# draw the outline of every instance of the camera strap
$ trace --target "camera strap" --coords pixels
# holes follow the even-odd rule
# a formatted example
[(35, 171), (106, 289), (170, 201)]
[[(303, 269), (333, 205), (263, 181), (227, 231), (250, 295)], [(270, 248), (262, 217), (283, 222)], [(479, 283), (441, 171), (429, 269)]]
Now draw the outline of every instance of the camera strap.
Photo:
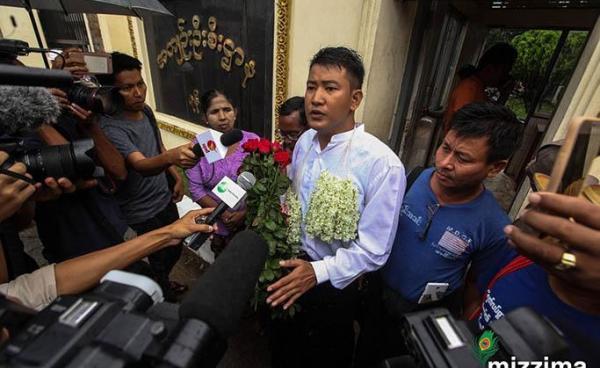
[(487, 286), (481, 301), (477, 309), (469, 316), (468, 320), (474, 320), (480, 314), (482, 310), (482, 306), (490, 291), (497, 281), (507, 275), (517, 271), (526, 267), (534, 263), (533, 261), (523, 256), (518, 256), (515, 258), (501, 269), (492, 279)]
[[(154, 135), (156, 141), (159, 154), (162, 153), (161, 149), (162, 145), (162, 141), (160, 137), (160, 133), (156, 119), (151, 109), (146, 105), (144, 108), (144, 113), (148, 118), (153, 131)], [(164, 174), (166, 175), (168, 186), (172, 192), (175, 184), (175, 180), (170, 174), (168, 170), (165, 170)]]
[(3, 174), (14, 178), (20, 180), (24, 181), (32, 185), (33, 185), (37, 182), (31, 178), (28, 177), (4, 168), (3, 164), (1, 168), (0, 166), (0, 174)]

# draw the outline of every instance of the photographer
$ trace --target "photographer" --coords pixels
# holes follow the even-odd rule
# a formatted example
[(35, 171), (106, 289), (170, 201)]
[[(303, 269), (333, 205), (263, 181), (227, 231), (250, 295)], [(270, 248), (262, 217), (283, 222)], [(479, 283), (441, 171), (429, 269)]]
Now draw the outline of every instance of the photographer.
[[(59, 89), (49, 89), (62, 109), (62, 113), (54, 125), (44, 124), (37, 130), (37, 135), (46, 145), (60, 145), (87, 138), (93, 139), (95, 147), (95, 162), (105, 170), (108, 179), (77, 181), (77, 191), (37, 205), (35, 218), (40, 239), (44, 246), (44, 256), (51, 262), (59, 262), (123, 242), (127, 236), (128, 226), (113, 195), (114, 184), (125, 179), (127, 172), (124, 160), (116, 149), (105, 136), (98, 124), (98, 116), (69, 100), (69, 93)], [(56, 58), (53, 67), (68, 70), (75, 78), (81, 78), (88, 72), (80, 49), (67, 49), (62, 54), (64, 58)]]
[[(40, 309), (52, 302), (58, 295), (76, 294), (87, 290), (99, 281), (104, 274), (113, 269), (120, 269), (153, 253), (162, 249), (179, 244), (182, 239), (195, 232), (211, 232), (215, 229), (211, 226), (196, 224), (195, 219), (200, 216), (210, 213), (213, 209), (203, 209), (188, 213), (187, 215), (171, 224), (124, 243), (59, 263), (46, 266), (30, 274), (23, 275), (12, 281), (7, 283), (8, 277), (7, 268), (2, 247), (0, 252), (0, 291), (10, 297), (18, 299), (21, 303), (31, 308)], [(30, 197), (34, 194), (36, 189), (33, 185), (5, 174), (0, 174), (0, 202), (8, 205), (2, 207), (0, 221), (13, 216)], [(10, 171), (22, 175), (26, 173), (23, 164), (16, 164), (10, 167)], [(0, 160), (6, 160), (6, 154), (0, 151)]]
[(570, 347), (572, 360), (584, 360), (591, 366), (600, 366), (600, 355), (597, 351), (600, 341), (600, 207), (592, 204), (584, 199), (549, 193), (535, 193), (530, 195), (529, 201), (535, 208), (527, 211), (521, 218), (525, 224), (547, 236), (541, 239), (527, 233), (512, 225), (506, 227), (505, 232), (509, 240), (524, 257), (518, 257), (509, 264), (495, 276), (487, 287), (480, 309), (471, 315), (471, 319), (476, 319), (480, 329), (484, 329), (492, 320), (499, 319), (511, 311), (519, 307), (527, 306), (549, 319), (563, 332)]

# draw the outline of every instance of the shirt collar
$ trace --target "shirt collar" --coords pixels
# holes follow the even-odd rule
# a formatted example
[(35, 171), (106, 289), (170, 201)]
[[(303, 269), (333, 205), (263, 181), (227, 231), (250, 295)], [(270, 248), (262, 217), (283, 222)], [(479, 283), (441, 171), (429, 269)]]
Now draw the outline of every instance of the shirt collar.
[[(333, 135), (329, 143), (326, 148), (328, 147), (332, 147), (349, 140), (352, 138), (354, 133), (364, 133), (364, 123), (355, 123), (355, 129)], [(313, 138), (313, 144), (317, 144), (317, 147), (320, 147), (318, 141), (318, 131)]]

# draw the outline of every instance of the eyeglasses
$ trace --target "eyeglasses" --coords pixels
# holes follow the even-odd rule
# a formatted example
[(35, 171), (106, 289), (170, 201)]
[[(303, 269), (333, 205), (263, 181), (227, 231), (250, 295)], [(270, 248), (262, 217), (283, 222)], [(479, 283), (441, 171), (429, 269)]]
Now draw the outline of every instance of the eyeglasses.
[(280, 135), (282, 139), (290, 141), (297, 141), (304, 132), (304, 129), (303, 131), (293, 132), (289, 132), (289, 133), (279, 130), (279, 135)]
[(427, 221), (423, 229), (419, 234), (419, 238), (420, 240), (424, 240), (426, 239), (434, 217), (435, 215), (438, 211), (441, 206), (440, 204), (436, 203), (432, 203), (428, 205), (427, 206)]

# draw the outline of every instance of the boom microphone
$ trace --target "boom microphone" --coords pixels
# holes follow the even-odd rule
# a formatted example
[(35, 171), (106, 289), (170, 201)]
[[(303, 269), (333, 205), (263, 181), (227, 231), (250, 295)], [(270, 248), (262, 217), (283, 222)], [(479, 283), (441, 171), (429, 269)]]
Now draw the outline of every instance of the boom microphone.
[[(232, 145), (242, 140), (243, 134), (241, 130), (237, 129), (233, 129), (228, 132), (221, 135), (220, 140), (223, 146), (227, 147)], [(197, 142), (192, 149), (197, 158), (201, 158), (204, 156), (204, 152)]]
[[(202, 233), (198, 232), (190, 236), (184, 240), (184, 244), (194, 250), (198, 250), (211, 234), (209, 233)], [(223, 200), (204, 220), (200, 219), (201, 223), (209, 225), (214, 224), (224, 211), (229, 207)], [(238, 176), (237, 183), (244, 191), (247, 191), (254, 186), (256, 179), (252, 173), (245, 171)], [(241, 197), (238, 204), (244, 199)]]
[(226, 339), (234, 333), (248, 301), (252, 294), (267, 257), (268, 247), (265, 241), (253, 231), (246, 230), (235, 235), (223, 252), (201, 277), (183, 301), (179, 310), (180, 319), (191, 318), (203, 321), (216, 331), (221, 338)]
[(54, 122), (61, 113), (60, 108), (56, 100), (47, 89), (39, 87), (0, 86), (0, 134), (6, 134), (11, 135), (28, 133), (33, 131), (39, 127), (43, 122)]
[(74, 77), (66, 70), (54, 70), (39, 68), (20, 66), (0, 64), (0, 85), (8, 85), (31, 86), (43, 87), (64, 88), (70, 87), (74, 82)]

